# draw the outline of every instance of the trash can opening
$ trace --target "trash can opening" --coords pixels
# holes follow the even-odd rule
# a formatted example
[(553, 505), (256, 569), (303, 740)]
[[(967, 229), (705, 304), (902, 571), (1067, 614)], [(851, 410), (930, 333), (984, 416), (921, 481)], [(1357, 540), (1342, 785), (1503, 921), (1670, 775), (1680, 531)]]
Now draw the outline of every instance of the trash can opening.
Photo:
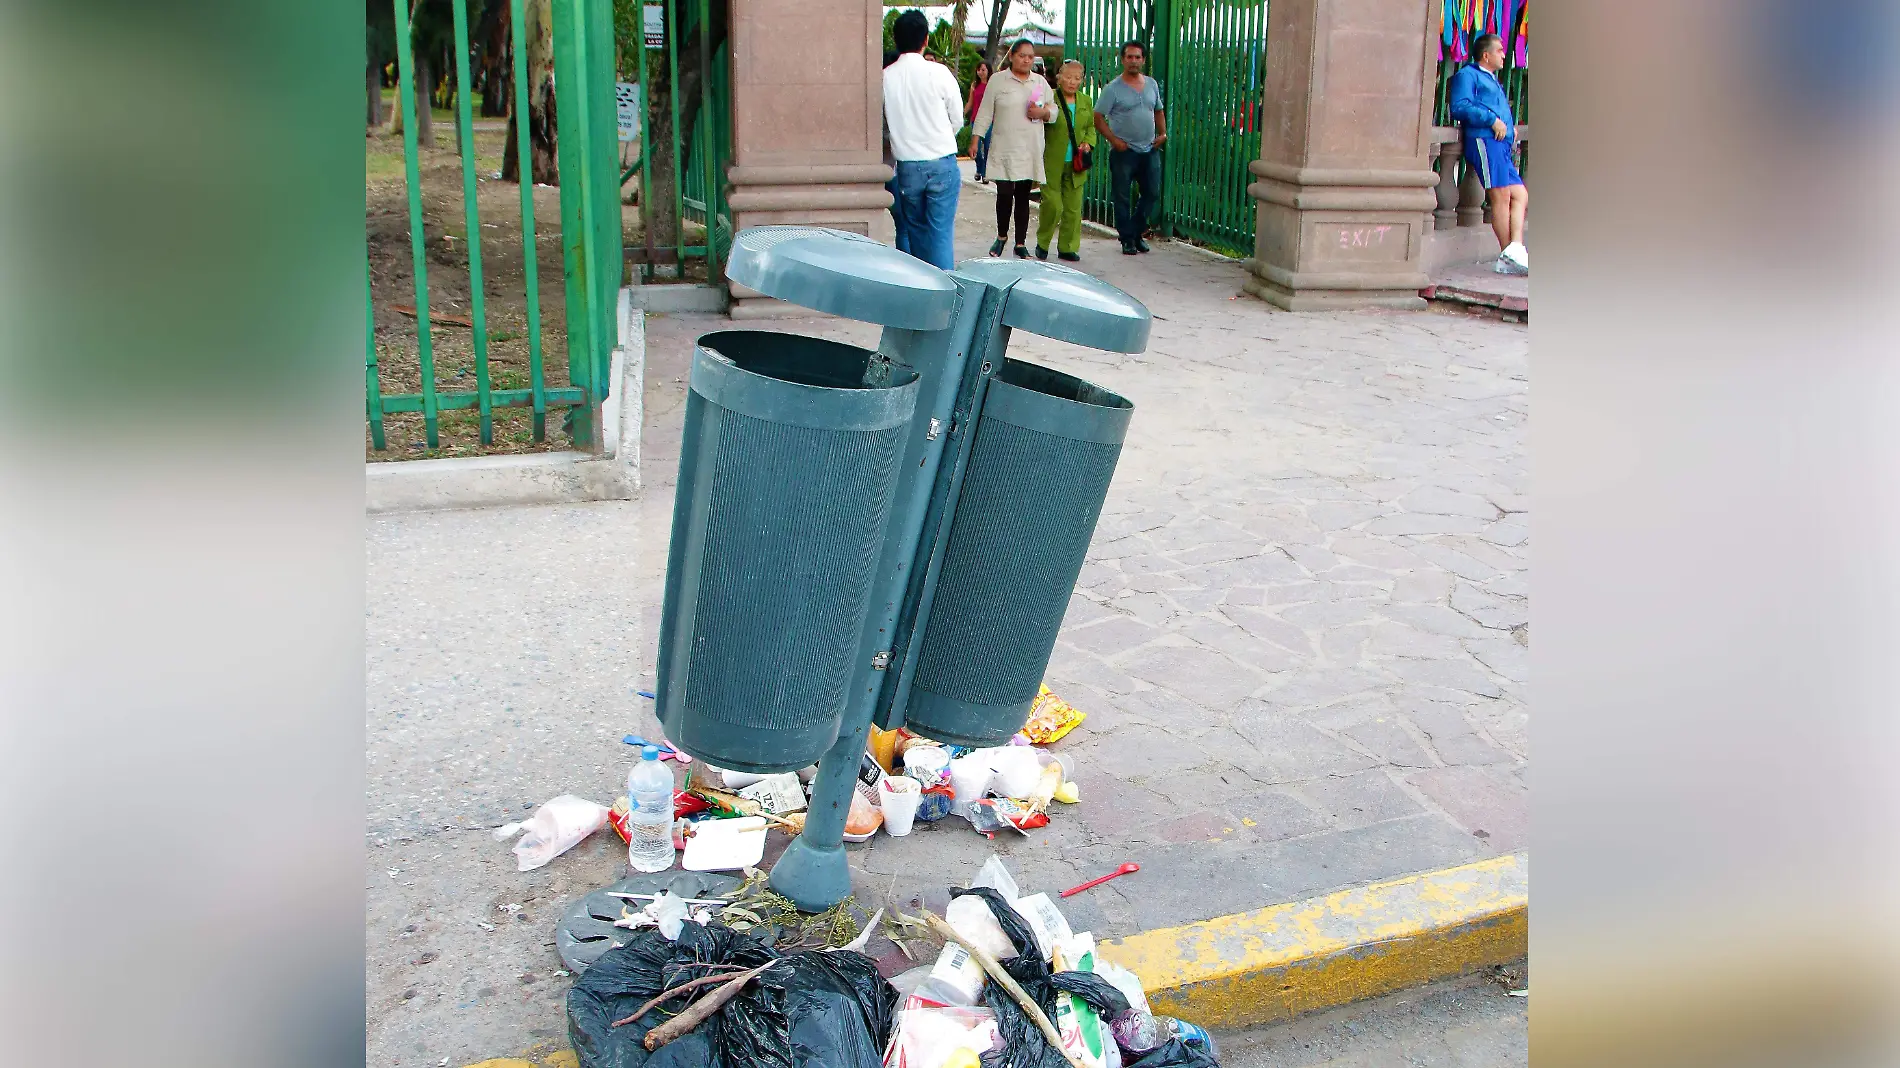
[(995, 377), (999, 381), (1050, 396), (1105, 408), (1132, 409), (1132, 402), (1099, 386), (1052, 369), (1007, 358)]
[(824, 388), (843, 389), (887, 388), (902, 385), (916, 376), (906, 368), (896, 367), (875, 351), (821, 338), (770, 331), (735, 330), (710, 333), (699, 338), (699, 347), (746, 371), (783, 382)]

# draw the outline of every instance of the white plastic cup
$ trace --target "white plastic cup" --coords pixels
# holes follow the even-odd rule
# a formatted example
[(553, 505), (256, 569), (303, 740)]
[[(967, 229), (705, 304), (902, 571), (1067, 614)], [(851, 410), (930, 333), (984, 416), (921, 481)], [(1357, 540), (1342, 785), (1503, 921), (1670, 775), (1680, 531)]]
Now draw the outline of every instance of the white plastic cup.
[(975, 754), (954, 759), (949, 767), (952, 793), (957, 802), (971, 802), (981, 799), (990, 787), (994, 772), (987, 759)]
[(1039, 758), (1045, 767), (1049, 763), (1055, 763), (1061, 766), (1063, 770), (1063, 782), (1074, 782), (1075, 770), (1075, 760), (1073, 755), (1068, 753), (1059, 753), (1038, 749)]
[(917, 780), (904, 776), (886, 776), (879, 783), (879, 803), (884, 816), (883, 827), (888, 834), (900, 837), (911, 833), (915, 816), (921, 804), (922, 789)]

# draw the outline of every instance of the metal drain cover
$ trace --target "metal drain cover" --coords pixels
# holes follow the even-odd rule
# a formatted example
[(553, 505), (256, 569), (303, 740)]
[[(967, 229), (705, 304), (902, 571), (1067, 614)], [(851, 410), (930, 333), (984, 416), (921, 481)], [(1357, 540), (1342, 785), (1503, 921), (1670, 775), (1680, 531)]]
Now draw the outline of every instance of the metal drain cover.
[(608, 896), (612, 893), (657, 894), (664, 890), (689, 898), (726, 898), (743, 884), (740, 878), (710, 873), (670, 871), (634, 875), (585, 895), (568, 909), (556, 925), (556, 948), (567, 969), (577, 976), (604, 953), (626, 942), (635, 931), (613, 926), (613, 922), (621, 916), (623, 907), (637, 909), (641, 903)]

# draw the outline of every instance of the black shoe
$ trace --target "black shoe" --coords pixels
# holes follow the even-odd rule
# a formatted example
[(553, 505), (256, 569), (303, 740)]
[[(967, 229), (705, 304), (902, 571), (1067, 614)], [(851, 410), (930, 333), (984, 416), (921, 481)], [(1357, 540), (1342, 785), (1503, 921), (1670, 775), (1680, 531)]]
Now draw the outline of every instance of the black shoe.
[(1036, 259), (1046, 261), (1049, 253), (1046, 247), (1038, 246), (1035, 251), (1035, 255)]
[(1019, 258), (1028, 259), (1030, 254), (1025, 244), (1017, 244), (1014, 248), (1014, 254)]
[(989, 256), (994, 257), (1000, 257), (1005, 246), (1006, 242), (1004, 238), (998, 238), (991, 246), (989, 252)]
[(1071, 262), (1079, 262), (1081, 258), (1078, 254), (1069, 252), (1059, 252), (1057, 257), (1061, 260)]
[(1140, 253), (1146, 253), (1152, 251), (1145, 239), (1137, 239), (1134, 244), (1136, 251)]
[(1121, 247), (1122, 254), (1131, 256), (1136, 255), (1138, 251), (1134, 245), (1124, 242)]

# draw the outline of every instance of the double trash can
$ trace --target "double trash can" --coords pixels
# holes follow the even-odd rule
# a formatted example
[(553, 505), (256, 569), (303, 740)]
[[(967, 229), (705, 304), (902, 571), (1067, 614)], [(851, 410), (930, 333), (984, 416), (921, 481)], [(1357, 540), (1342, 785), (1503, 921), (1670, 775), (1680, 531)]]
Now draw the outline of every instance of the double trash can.
[(729, 329), (700, 337), (693, 357), (667, 571), (658, 663), (658, 712), (672, 744), (718, 767), (765, 773), (803, 768), (834, 749), (842, 771), (853, 771), (871, 721), (975, 747), (1000, 743), (1024, 726), (1113, 477), (1132, 411), (1129, 400), (1080, 378), (1006, 355), (1012, 332), (1021, 331), (1101, 350), (1135, 354), (1146, 347), (1151, 316), (1139, 301), (1086, 274), (1038, 261), (976, 260), (948, 273), (864, 237), (815, 227), (760, 227), (738, 234), (727, 271), (734, 282), (795, 305), (883, 327), (876, 349), (792, 333)]

